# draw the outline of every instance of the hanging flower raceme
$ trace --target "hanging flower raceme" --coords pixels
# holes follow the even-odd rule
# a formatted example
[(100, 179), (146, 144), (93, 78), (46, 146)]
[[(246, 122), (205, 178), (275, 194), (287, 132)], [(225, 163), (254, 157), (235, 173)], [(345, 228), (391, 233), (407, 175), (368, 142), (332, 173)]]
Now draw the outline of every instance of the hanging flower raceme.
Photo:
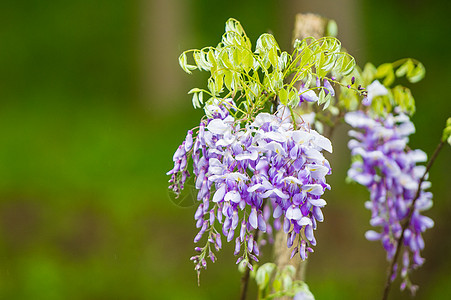
[(324, 218), (321, 210), (327, 203), (321, 198), (326, 188), (331, 189), (324, 177), (332, 172), (330, 166), (320, 151), (325, 150), (331, 152), (332, 148), (330, 141), (315, 131), (310, 129), (307, 122), (294, 126), (286, 107), (280, 106), (277, 114), (259, 113), (254, 120), (235, 120), (230, 113), (235, 107), (235, 103), (229, 99), (206, 106), (207, 118), (200, 123), (197, 133), (193, 138), (193, 130), (189, 131), (186, 139), (174, 154), (174, 168), (167, 173), (172, 176), (170, 180), (170, 187), (176, 194), (180, 192), (189, 173), (187, 167), (188, 155), (192, 157), (198, 199), (200, 203), (195, 214), (196, 226), (201, 229), (194, 239), (195, 244), (205, 236), (207, 241), (204, 247), (196, 247), (198, 254), (192, 257), (196, 265), (195, 269), (199, 272), (201, 268), (206, 268), (206, 256), (215, 262), (212, 244), (218, 251), (221, 247), (221, 232), (228, 242), (235, 240), (235, 256), (240, 254), (237, 263), (243, 261), (252, 269), (251, 260), (257, 261), (260, 252), (256, 232), (266, 233), (270, 241), (273, 228), (278, 229), (282, 227), (288, 236), (287, 247), (295, 246), (292, 257), (298, 252), (302, 259), (306, 258), (308, 252), (314, 252), (310, 246), (316, 245), (314, 234), (318, 222), (322, 222)]
[[(348, 145), (354, 160), (348, 172), (348, 176), (358, 183), (367, 187), (370, 192), (370, 201), (365, 204), (372, 214), (370, 224), (381, 228), (380, 232), (370, 230), (365, 235), (368, 240), (380, 240), (387, 253), (387, 259), (391, 261), (396, 251), (397, 243), (402, 231), (402, 225), (407, 217), (410, 209), (414, 209), (412, 217), (404, 235), (404, 249), (401, 272), (402, 282), (401, 288), (409, 287), (413, 291), (417, 288), (409, 281), (408, 274), (412, 269), (422, 265), (424, 260), (419, 254), (425, 245), (421, 234), (428, 228), (433, 227), (434, 223), (429, 217), (421, 215), (422, 211), (429, 209), (432, 205), (432, 193), (424, 191), (431, 185), (426, 181), (421, 184), (419, 197), (415, 203), (415, 208), (410, 208), (417, 191), (420, 179), (425, 171), (425, 166), (416, 164), (427, 160), (426, 154), (420, 150), (411, 150), (407, 147), (408, 137), (415, 129), (408, 116), (402, 113), (395, 115), (389, 114), (384, 118), (376, 119), (361, 111), (346, 113), (345, 121), (353, 127), (362, 131), (351, 130), (349, 134), (352, 138)], [(396, 278), (396, 271), (392, 279)], [(395, 269), (399, 268), (395, 264)]]

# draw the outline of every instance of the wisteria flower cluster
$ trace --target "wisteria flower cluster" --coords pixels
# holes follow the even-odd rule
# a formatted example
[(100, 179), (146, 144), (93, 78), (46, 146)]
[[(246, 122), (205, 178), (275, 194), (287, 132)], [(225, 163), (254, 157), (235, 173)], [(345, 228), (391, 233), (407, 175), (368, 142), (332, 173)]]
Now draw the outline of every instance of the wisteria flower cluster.
[[(236, 120), (230, 113), (236, 105), (231, 98), (221, 102), (218, 101), (206, 107), (208, 117), (199, 124), (197, 136), (193, 137), (193, 130), (188, 131), (187, 137), (174, 155), (174, 168), (167, 173), (172, 175), (170, 188), (179, 194), (188, 175), (187, 164), (189, 154), (193, 161), (193, 171), (198, 192), (197, 199), (201, 201), (195, 214), (196, 226), (201, 229), (194, 239), (195, 243), (199, 242), (203, 236), (207, 234), (207, 244), (203, 247), (196, 247), (198, 254), (192, 257), (196, 265), (195, 270), (199, 272), (201, 268), (206, 268), (206, 260), (207, 254), (214, 263), (213, 244), (217, 251), (221, 248), (221, 232), (229, 242), (235, 239), (235, 255), (241, 254), (236, 263), (243, 261), (252, 269), (251, 260), (257, 261), (260, 251), (256, 232), (271, 234), (273, 229), (283, 229), (287, 235), (287, 248), (295, 245), (292, 256), (298, 253), (303, 261), (316, 243), (314, 232), (318, 223), (324, 220), (322, 209), (327, 203), (321, 197), (325, 190), (330, 188), (325, 179), (326, 175), (331, 174), (331, 167), (320, 151), (324, 150), (332, 152), (332, 146), (329, 140), (310, 128), (306, 121), (295, 126), (286, 107), (280, 105), (277, 114), (260, 113), (252, 120)], [(215, 227), (216, 223), (221, 225), (220, 231)]]
[[(358, 183), (367, 187), (370, 192), (370, 201), (366, 202), (366, 206), (371, 212), (370, 225), (382, 228), (379, 233), (373, 230), (367, 231), (365, 235), (368, 240), (380, 240), (387, 253), (387, 259), (391, 260), (396, 252), (397, 244), (402, 232), (402, 225), (405, 221), (411, 209), (414, 210), (409, 224), (404, 233), (404, 247), (401, 272), (402, 281), (401, 289), (409, 287), (413, 293), (417, 287), (411, 284), (408, 275), (412, 269), (422, 265), (424, 261), (420, 254), (425, 245), (421, 234), (427, 229), (433, 227), (434, 223), (432, 219), (420, 213), (432, 207), (432, 193), (425, 191), (430, 186), (430, 182), (425, 181), (421, 184), (419, 197), (412, 208), (411, 205), (419, 187), (420, 179), (425, 172), (425, 166), (416, 164), (427, 160), (426, 154), (421, 150), (410, 150), (407, 145), (409, 135), (415, 132), (415, 128), (408, 116), (402, 113), (396, 114), (389, 114), (384, 118), (373, 118), (367, 113), (360, 111), (346, 113), (345, 122), (360, 131), (350, 130), (349, 135), (354, 138), (350, 140), (348, 145), (355, 160), (348, 172), (348, 176)], [(398, 268), (395, 264), (392, 281), (396, 278)]]

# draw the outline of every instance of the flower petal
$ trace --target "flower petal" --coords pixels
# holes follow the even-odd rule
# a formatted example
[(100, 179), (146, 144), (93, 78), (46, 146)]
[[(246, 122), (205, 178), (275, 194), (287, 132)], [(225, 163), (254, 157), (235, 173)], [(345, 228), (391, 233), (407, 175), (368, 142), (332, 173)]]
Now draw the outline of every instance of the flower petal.
[(239, 203), (241, 199), (241, 197), (238, 191), (234, 190), (227, 192), (227, 193), (224, 198), (224, 201), (231, 201), (235, 203)]
[(323, 207), (328, 203), (323, 199), (312, 199), (308, 198), (308, 201), (314, 206)]
[(287, 210), (285, 215), (287, 219), (292, 220), (296, 220), (296, 221), (301, 219), (302, 218), (302, 214), (300, 208), (292, 205), (290, 206), (289, 206)]
[(230, 129), (230, 127), (224, 123), (224, 121), (220, 119), (212, 119), (207, 126), (207, 129), (211, 132), (215, 134), (219, 134), (221, 135), (225, 133), (226, 131)]
[(212, 200), (214, 203), (222, 201), (224, 198), (226, 185), (224, 183), (215, 193)]
[(306, 184), (302, 186), (302, 190), (309, 193), (313, 195), (319, 196), (323, 194), (324, 192), (323, 187), (319, 184)]

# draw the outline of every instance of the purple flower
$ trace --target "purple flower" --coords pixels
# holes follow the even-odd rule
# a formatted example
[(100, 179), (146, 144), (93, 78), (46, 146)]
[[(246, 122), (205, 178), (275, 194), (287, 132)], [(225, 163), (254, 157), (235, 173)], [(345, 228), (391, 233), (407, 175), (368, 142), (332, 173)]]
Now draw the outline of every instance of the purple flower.
[(419, 182), (424, 173), (425, 167), (416, 164), (427, 160), (426, 154), (420, 150), (410, 150), (407, 146), (408, 136), (416, 130), (407, 115), (401, 114), (396, 115), (388, 114), (385, 118), (373, 119), (367, 114), (359, 111), (347, 113), (344, 120), (353, 127), (362, 131), (350, 131), (349, 135), (354, 138), (347, 144), (355, 158), (348, 172), (348, 177), (360, 184), (366, 186), (370, 192), (370, 201), (365, 204), (372, 214), (370, 224), (376, 227), (380, 227), (380, 232), (370, 230), (366, 232), (365, 237), (371, 241), (380, 240), (387, 253), (387, 259), (391, 260), (396, 252), (397, 242), (402, 230), (402, 225), (407, 217), (410, 209), (415, 209), (404, 236), (404, 263), (401, 272), (403, 283), (413, 289), (408, 278), (408, 274), (412, 269), (424, 264), (419, 252), (424, 248), (422, 233), (427, 229), (433, 227), (434, 223), (430, 218), (421, 215), (421, 212), (432, 206), (432, 193), (425, 191), (431, 183), (425, 182), (421, 185), (419, 197), (415, 203), (415, 208), (410, 207), (417, 191)]
[(314, 251), (309, 247), (317, 244), (313, 233), (317, 226), (317, 222), (322, 222), (324, 218), (321, 209), (327, 204), (321, 197), (330, 186), (326, 183), (325, 176), (331, 173), (330, 165), (322, 154), (322, 150), (332, 152), (332, 146), (329, 140), (310, 128), (308, 123), (293, 125), (286, 107), (280, 106), (277, 114), (259, 113), (252, 122), (240, 123), (229, 112), (235, 105), (231, 99), (226, 99), (221, 102), (218, 101), (206, 106), (208, 118), (200, 123), (196, 136), (195, 130), (188, 131), (186, 139), (174, 154), (174, 169), (167, 173), (172, 176), (170, 188), (179, 193), (183, 184), (179, 178), (181, 174), (187, 174), (188, 160), (191, 156), (199, 204), (195, 214), (196, 225), (200, 230), (195, 239), (195, 243), (206, 237), (208, 245), (196, 248), (200, 253), (195, 260), (197, 272), (206, 267), (205, 257), (209, 256), (213, 262), (215, 259), (208, 244), (213, 243), (218, 251), (221, 247), (219, 236), (221, 231), (228, 241), (235, 240), (235, 254), (243, 253), (238, 261), (245, 260), (250, 267), (250, 259), (258, 262), (259, 244), (254, 238), (254, 230), (259, 230), (264, 239), (271, 241), (273, 228), (279, 229), (282, 223), (289, 238), (290, 246), (295, 244), (302, 259), (307, 258), (307, 253)]

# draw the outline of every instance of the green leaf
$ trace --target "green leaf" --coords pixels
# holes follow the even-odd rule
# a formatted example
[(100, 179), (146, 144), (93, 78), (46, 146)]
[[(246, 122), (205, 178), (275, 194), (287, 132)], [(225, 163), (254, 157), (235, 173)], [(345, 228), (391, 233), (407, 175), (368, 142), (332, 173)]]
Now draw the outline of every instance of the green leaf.
[(285, 105), (287, 104), (288, 96), (288, 92), (285, 88), (281, 88), (283, 89), (280, 89), (278, 93), (279, 99), (281, 104)]
[(293, 280), (291, 274), (285, 273), (282, 275), (282, 279), (284, 290), (286, 291), (291, 289), (293, 284)]
[(363, 83), (364, 85), (368, 85), (373, 82), (375, 75), (377, 71), (376, 67), (372, 64), (370, 63), (366, 63), (363, 70), (362, 75)]
[(391, 85), (394, 81), (395, 79), (395, 75), (393, 71), (392, 69), (392, 71), (388, 73), (383, 81), (383, 85), (387, 87)]
[(288, 265), (284, 267), (283, 272), (283, 273), (287, 273), (289, 276), (294, 277), (296, 273), (296, 269), (295, 267), (291, 265)]
[(183, 70), (189, 74), (193, 73), (190, 71), (193, 70), (197, 69), (197, 67), (192, 65), (187, 64), (187, 59), (186, 54), (184, 51), (179, 57), (179, 64)]
[(406, 76), (408, 80), (412, 83), (415, 83), (421, 80), (425, 75), (425, 69), (423, 64), (419, 62), (415, 68), (409, 72), (408, 71)]
[(392, 90), (394, 102), (394, 105), (399, 106), (403, 112), (404, 112), (411, 115), (415, 112), (415, 102), (410, 90), (410, 89), (407, 88), (400, 85), (396, 85)]
[(342, 75), (346, 76), (347, 75), (351, 73), (354, 69), (355, 65), (355, 59), (351, 56), (349, 54), (345, 53), (345, 57), (343, 60), (343, 65), (341, 69)]
[(231, 91), (233, 90), (233, 75), (232, 71), (226, 70), (224, 70), (224, 82), (228, 90)]
[(291, 87), (289, 92), (288, 95), (288, 100), (289, 98), (288, 105), (290, 105), (292, 107), (297, 107), (299, 104), (300, 100), (298, 92), (294, 87)]
[(333, 20), (329, 20), (327, 24), (326, 31), (325, 35), (328, 36), (336, 37), (338, 33), (338, 28), (337, 23)]
[(200, 104), (203, 104), (203, 93), (201, 90), (198, 94), (198, 100)]
[(381, 78), (387, 75), (388, 73), (393, 72), (393, 67), (391, 63), (385, 63), (381, 65), (376, 69), (375, 77), (377, 78)]
[(209, 90), (213, 96), (217, 95), (216, 86), (215, 81), (211, 78), (208, 79), (208, 83), (207, 85)]
[(224, 78), (223, 72), (219, 72), (221, 73), (214, 73), (216, 74), (214, 78), (215, 86), (215, 92), (216, 90), (219, 94), (220, 93), (223, 87), (223, 76)]
[(314, 54), (313, 50), (309, 47), (305, 47), (300, 54), (300, 66), (304, 66), (308, 65), (312, 63), (314, 59)]
[(383, 79), (383, 84), (388, 87), (389, 86), (394, 82), (395, 78), (395, 74), (393, 69), (393, 65), (390, 63), (384, 63), (377, 68), (375, 75), (376, 78), (381, 78), (385, 77), (384, 81)]
[(272, 286), (273, 284), (273, 288), (274, 292), (279, 292), (281, 290), (282, 286), (282, 282), (278, 279), (276, 279), (278, 278), (274, 279)]
[(328, 71), (324, 69), (324, 62), (326, 58), (325, 57), (324, 53), (321, 53), (317, 55), (315, 66), (316, 72), (318, 77), (323, 78), (326, 76), (327, 72)]
[(401, 77), (407, 74), (408, 73), (412, 72), (412, 71), (415, 67), (411, 59), (407, 59), (407, 61), (397, 69), (395, 73), (397, 77)]
[(451, 117), (447, 119), (445, 129), (443, 130), (442, 139), (443, 142), (449, 142), (447, 143), (451, 145)]
[(386, 76), (388, 73), (393, 71), (393, 65), (390, 63), (386, 63), (384, 64), (383, 64), (378, 67), (377, 66), (375, 77), (380, 78)]
[(222, 49), (218, 55), (218, 60), (219, 58), (218, 64), (220, 65), (220, 69), (221, 68), (233, 69), (234, 65), (230, 62), (229, 58), (229, 54), (228, 49)]
[(278, 67), (280, 71), (286, 70), (285, 69), (286, 67), (289, 62), (291, 62), (291, 57), (286, 51), (282, 52), (278, 59)]
[(268, 54), (268, 57), (270, 62), (274, 69), (278, 69), (278, 58), (277, 51), (275, 47), (271, 48)]
[(283, 73), (279, 71), (276, 71), (270, 74), (272, 82), (272, 85), (275, 90), (280, 90), (283, 86)]
[(331, 98), (330, 94), (326, 95), (326, 98), (325, 103), (323, 107), (323, 110), (326, 110), (329, 106), (331, 101), (330, 97)]
[(269, 282), (271, 276), (276, 267), (277, 266), (273, 263), (266, 263), (261, 266), (258, 269), (256, 273), (255, 279), (258, 286), (260, 290), (264, 290), (267, 286)]
[(202, 90), (198, 88), (194, 88), (190, 90), (187, 94), (197, 93), (201, 91)]
[(192, 101), (194, 109), (195, 108), (199, 108), (201, 107), (198, 97), (198, 93), (193, 93)]
[(247, 72), (249, 72), (253, 67), (254, 61), (252, 53), (249, 51), (244, 49), (241, 51), (240, 60), (244, 70)]
[(319, 92), (318, 98), (319, 97), (318, 101), (318, 105), (321, 105), (326, 102), (325, 93), (324, 89), (320, 89), (322, 90)]

